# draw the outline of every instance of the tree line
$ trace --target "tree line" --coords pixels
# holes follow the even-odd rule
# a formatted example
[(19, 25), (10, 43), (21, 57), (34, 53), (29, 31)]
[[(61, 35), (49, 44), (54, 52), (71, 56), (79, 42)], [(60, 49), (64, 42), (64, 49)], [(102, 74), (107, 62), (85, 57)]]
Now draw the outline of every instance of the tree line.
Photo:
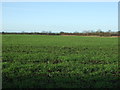
[(109, 30), (105, 32), (99, 29), (100, 30), (94, 31), (84, 31), (81, 33), (77, 32), (77, 31), (72, 33), (68, 32), (64, 32), (62, 31), (58, 33), (54, 33), (50, 31), (49, 32), (45, 31), (39, 32), (2, 32), (2, 34), (24, 34), (37, 35), (71, 35), (84, 36), (120, 36), (120, 31), (114, 32), (110, 30)]

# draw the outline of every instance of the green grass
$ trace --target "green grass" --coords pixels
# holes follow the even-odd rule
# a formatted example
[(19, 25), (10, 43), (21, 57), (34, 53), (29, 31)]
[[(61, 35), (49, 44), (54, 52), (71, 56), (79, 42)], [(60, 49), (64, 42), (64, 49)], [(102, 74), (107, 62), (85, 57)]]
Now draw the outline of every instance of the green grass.
[(120, 82), (118, 81), (119, 77), (118, 68), (118, 38), (102, 37), (92, 37), (70, 36), (57, 36), (35, 35), (3, 35), (2, 38), (2, 64), (3, 68), (2, 70), (3, 84), (3, 88), (57, 88), (107, 88), (105, 87), (111, 88), (115, 88), (119, 87), (118, 85)]

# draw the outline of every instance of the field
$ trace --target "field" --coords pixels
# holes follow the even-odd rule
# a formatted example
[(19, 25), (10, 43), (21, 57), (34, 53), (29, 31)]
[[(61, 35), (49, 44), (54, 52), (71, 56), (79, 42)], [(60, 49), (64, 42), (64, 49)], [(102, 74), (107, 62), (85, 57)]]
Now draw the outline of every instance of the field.
[(115, 88), (119, 87), (118, 84), (120, 84), (119, 80), (118, 65), (118, 38), (114, 37), (93, 37), (71, 36), (61, 36), (34, 35), (3, 35), (2, 38), (2, 70), (3, 88)]

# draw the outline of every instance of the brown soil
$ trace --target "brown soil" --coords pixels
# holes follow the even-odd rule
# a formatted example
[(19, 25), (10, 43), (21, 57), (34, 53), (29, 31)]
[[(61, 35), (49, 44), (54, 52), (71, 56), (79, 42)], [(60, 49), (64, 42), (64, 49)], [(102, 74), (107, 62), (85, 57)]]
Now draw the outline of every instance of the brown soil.
[[(106, 36), (83, 36), (86, 37), (108, 37)], [(77, 35), (60, 35), (63, 36), (79, 36)], [(120, 37), (120, 36), (107, 36), (111, 38), (113, 37), (117, 37), (115, 38), (119, 37)]]

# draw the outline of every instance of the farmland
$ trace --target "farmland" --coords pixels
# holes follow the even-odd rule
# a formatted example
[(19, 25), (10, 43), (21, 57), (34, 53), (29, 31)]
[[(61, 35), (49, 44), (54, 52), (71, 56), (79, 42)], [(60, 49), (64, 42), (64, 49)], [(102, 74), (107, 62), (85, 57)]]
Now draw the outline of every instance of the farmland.
[(3, 88), (114, 88), (118, 87), (119, 82), (118, 63), (118, 38), (114, 37), (93, 37), (71, 36), (65, 36), (33, 35), (16, 35), (12, 34), (14, 35), (3, 35), (2, 38), (2, 70)]

